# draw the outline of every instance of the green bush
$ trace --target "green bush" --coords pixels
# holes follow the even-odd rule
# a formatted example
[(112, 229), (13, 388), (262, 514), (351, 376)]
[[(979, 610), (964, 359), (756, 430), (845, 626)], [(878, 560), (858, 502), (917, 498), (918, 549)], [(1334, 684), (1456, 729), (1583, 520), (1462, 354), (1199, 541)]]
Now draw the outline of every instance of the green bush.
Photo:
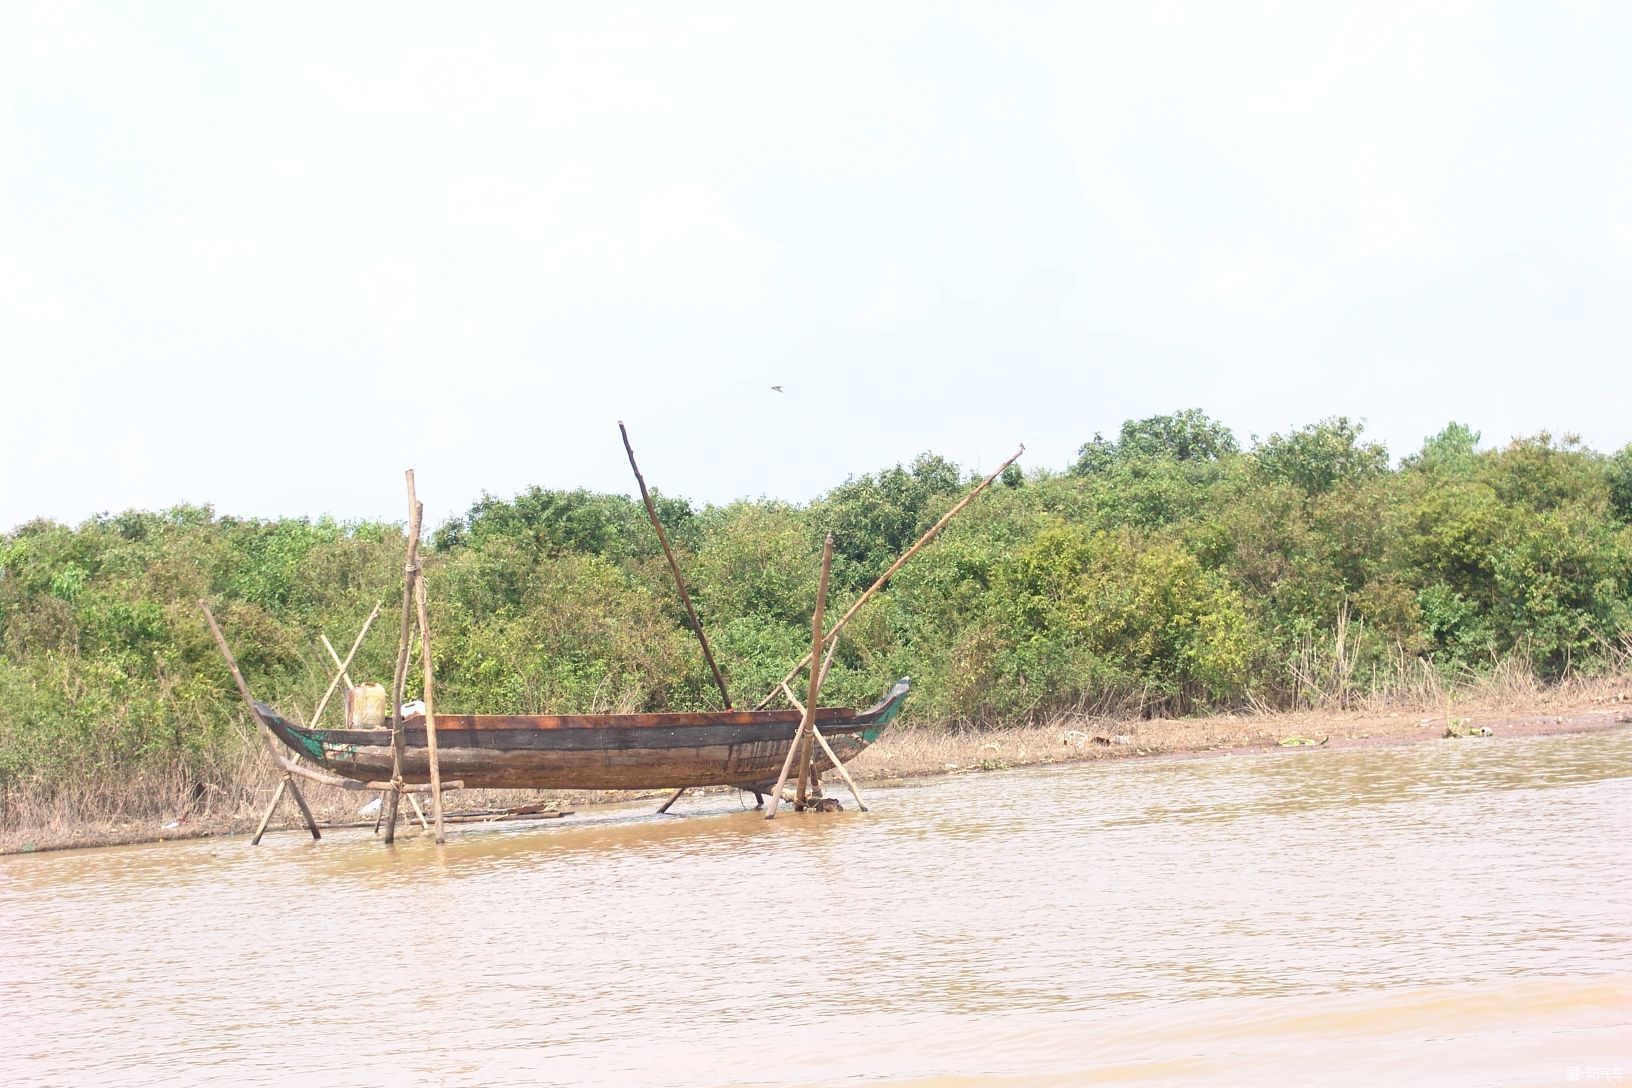
[[(1226, 427), (1194, 409), (1126, 422), (1114, 442), (1095, 435), (1063, 471), (1015, 467), (884, 588), (847, 628), (825, 691), (828, 702), (869, 703), (903, 674), (915, 681), (908, 718), (921, 723), (999, 724), (1085, 708), (1171, 712), (1316, 701), (1364, 689), (1407, 667), (1461, 674), (1521, 659), (1546, 678), (1608, 666), (1632, 631), (1632, 445), (1608, 456), (1545, 433), (1484, 451), (1474, 430), (1453, 422), (1393, 469), (1386, 450), (1343, 416), (1270, 437), (1244, 452)], [(389, 681), (395, 662), (404, 533), (393, 524), (233, 518), (192, 506), (98, 517), (74, 527), (36, 520), (0, 536), (0, 776), (63, 779), (149, 763), (199, 770), (250, 734), (195, 602), (210, 599), (257, 694), (297, 714), (309, 713), (331, 674), (320, 633), (343, 649), (376, 602), (385, 609), (350, 670), (357, 677)], [(642, 505), (628, 496), (532, 488), (510, 499), (486, 496), (432, 533), (425, 557), (441, 706), (450, 711), (654, 710), (711, 707), (719, 703)], [(834, 533), (833, 620), (968, 489), (973, 477), (947, 459), (926, 453), (908, 464), (849, 479), (805, 506), (765, 500), (695, 508), (682, 499), (655, 498), (736, 703), (757, 703), (807, 650), (823, 534)]]

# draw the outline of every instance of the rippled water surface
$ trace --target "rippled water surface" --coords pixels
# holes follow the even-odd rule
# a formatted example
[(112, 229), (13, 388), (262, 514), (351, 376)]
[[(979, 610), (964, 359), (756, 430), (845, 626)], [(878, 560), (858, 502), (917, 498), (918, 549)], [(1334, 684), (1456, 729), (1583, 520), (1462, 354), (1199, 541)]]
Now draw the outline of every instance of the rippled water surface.
[(390, 850), (364, 833), (199, 842), (0, 859), (0, 1084), (817, 1084), (877, 1081), (920, 1085), (1229, 1084), (1548, 1084), (1632, 1076), (1632, 730), (1593, 735), (1020, 770), (870, 791), (871, 814), (782, 815), (771, 824), (722, 796), (682, 802), (678, 818), (635, 809), (513, 829), (454, 829), (447, 847), (411, 839)]

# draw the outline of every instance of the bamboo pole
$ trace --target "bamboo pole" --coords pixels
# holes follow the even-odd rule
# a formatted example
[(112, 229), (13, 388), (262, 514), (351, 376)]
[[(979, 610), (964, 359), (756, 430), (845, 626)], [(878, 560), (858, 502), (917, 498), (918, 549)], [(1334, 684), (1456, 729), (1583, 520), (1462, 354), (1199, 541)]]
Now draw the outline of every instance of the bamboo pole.
[(290, 773), (286, 771), (279, 777), (276, 789), (259, 822), (250, 842), (252, 846), (258, 845), (265, 833), (277, 806), (289, 784)]
[[(343, 661), (324, 635), (320, 633), (320, 639), (334, 664), (341, 669), (344, 682), (349, 690), (356, 687), (349, 674), (343, 667)], [(380, 797), (381, 807), (377, 816), (374, 833), (378, 834), (384, 815), (385, 796), (383, 791)]]
[[(344, 661), (337, 661), (338, 669), (328, 688), (313, 714), (311, 724), (315, 726), (338, 685), (345, 679), (348, 689), (351, 685), (347, 676), (347, 670), (369, 629), (383, 607), (383, 602), (379, 602), (374, 608), (365, 621)], [(325, 636), (319, 635), (331, 656), (335, 655), (333, 647), (329, 645)]]
[(324, 634), (320, 632), (319, 637), (321, 642), (335, 667), (339, 670), (344, 684), (349, 692), (356, 687), (344, 665), (343, 660)]
[[(857, 599), (840, 619), (827, 633), (827, 638), (836, 638), (838, 633), (875, 592), (881, 588), (897, 571), (944, 528), (947, 523), (995, 480), (1004, 470), (1025, 452), (1023, 443), (1017, 452), (971, 491), (953, 507)], [(783, 683), (793, 680), (801, 669), (813, 661), (819, 652), (819, 648), (805, 657), (783, 678)], [(776, 696), (780, 690), (780, 683), (753, 709), (764, 709)]]
[(644, 504), (662, 547), (686, 610), (689, 621), (699, 641), (704, 656), (720, 691), (725, 709), (730, 710), (733, 706), (726, 684), (712, 654), (703, 629), (695, 610), (665, 532), (662, 527), (653, 501), (637, 464), (624, 423), (619, 421), (619, 427), (630, 465), (637, 480)]
[(801, 715), (801, 726), (797, 731), (785, 758), (776, 784), (771, 793), (770, 799), (766, 809), (765, 820), (773, 819), (781, 801), (783, 791), (792, 768), (795, 757), (799, 749), (799, 741), (802, 734), (803, 715)]
[(669, 809), (690, 787), (680, 787), (656, 810), (656, 814), (665, 814)]
[[(445, 843), (442, 797), (437, 732), (434, 705), (434, 689), (433, 662), (424, 577), (422, 573), (415, 579), (415, 594), (417, 606), (423, 674), (426, 731), (433, 814), (435, 825), (435, 841), (439, 844)], [(424, 822), (423, 812), (419, 818)]]
[[(282, 756), (277, 756), (277, 762), (292, 774), (325, 785), (349, 791), (374, 792), (391, 792), (396, 788), (391, 782), (354, 780), (298, 764)], [(431, 792), (432, 788), (429, 784), (418, 784), (402, 783), (399, 788), (403, 794)], [(442, 783), (441, 789), (445, 791), (464, 788), (462, 779)]]
[(834, 634), (823, 658), (821, 669), (821, 676), (824, 683), (830, 669), (839, 644), (838, 634)]
[[(815, 727), (813, 720), (810, 728), (802, 729), (798, 742), (798, 752), (795, 758), (795, 786), (794, 799), (796, 811), (804, 811), (808, 799), (807, 788), (807, 780), (811, 777), (814, 745), (809, 732)], [(802, 715), (802, 719), (808, 715)]]
[[(774, 819), (791, 768), (796, 759), (801, 761), (799, 784), (796, 796), (796, 804), (802, 805), (804, 800), (805, 759), (804, 752), (807, 730), (814, 728), (814, 716), (821, 681), (820, 666), (812, 666), (806, 705), (766, 811), (766, 820)], [(825, 538), (823, 560), (813, 618), (812, 650), (809, 661), (817, 661), (824, 636), (823, 627), (824, 612), (831, 566), (833, 538), (830, 532)]]
[(807, 799), (807, 780), (815, 778), (813, 763), (815, 723), (815, 712), (818, 705), (818, 695), (825, 671), (816, 663), (824, 641), (823, 623), (834, 541), (832, 533), (826, 535), (813, 624), (810, 678), (806, 710), (801, 714), (805, 725), (800, 755), (796, 759), (798, 766), (798, 776), (795, 797), (796, 807), (803, 809)]
[[(275, 760), (285, 766), (285, 774), (279, 790), (274, 795), (274, 805), (281, 795), (284, 788), (292, 795), (314, 840), (321, 840), (321, 833), (301, 792), (289, 776), (291, 765), (286, 762), (278, 751), (276, 737), (260, 713), (250, 690), (207, 602), (201, 599), (198, 603), (206, 619), (218, 648), (227, 663), (236, 685), (266, 747)], [(259, 844), (259, 832), (252, 844)], [(269, 806), (267, 820), (271, 811)]]
[(413, 469), (405, 472), (408, 492), (410, 517), (407, 533), (404, 587), (399, 646), (392, 688), (391, 718), (392, 724), (392, 793), (387, 806), (385, 843), (393, 843), (400, 800), (401, 773), (405, 750), (405, 740), (401, 713), (410, 649), (410, 641), (415, 608), (414, 584), (418, 574), (418, 550), (422, 509), (415, 495)]
[[(813, 722), (811, 733), (848, 787), (860, 811), (865, 812), (869, 811), (862, 799), (856, 784), (829, 743)], [(790, 703), (803, 714), (804, 708), (790, 689), (784, 684), (783, 693)]]

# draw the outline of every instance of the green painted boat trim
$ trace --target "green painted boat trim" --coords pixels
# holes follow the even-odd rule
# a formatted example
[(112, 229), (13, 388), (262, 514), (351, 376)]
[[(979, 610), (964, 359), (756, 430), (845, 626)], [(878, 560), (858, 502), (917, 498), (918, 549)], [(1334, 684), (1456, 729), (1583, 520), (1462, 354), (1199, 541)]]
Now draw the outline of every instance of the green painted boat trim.
[[(862, 739), (868, 746), (877, 741), (882, 732), (900, 712), (905, 699), (896, 699), (874, 723), (871, 727), (862, 733)], [(898, 691), (904, 692), (906, 687), (910, 682), (910, 678), (903, 678), (887, 697), (894, 697)]]
[(327, 759), (323, 744), (320, 739), (298, 728), (289, 729), (289, 734), (298, 745), (303, 755), (321, 764), (327, 764)]

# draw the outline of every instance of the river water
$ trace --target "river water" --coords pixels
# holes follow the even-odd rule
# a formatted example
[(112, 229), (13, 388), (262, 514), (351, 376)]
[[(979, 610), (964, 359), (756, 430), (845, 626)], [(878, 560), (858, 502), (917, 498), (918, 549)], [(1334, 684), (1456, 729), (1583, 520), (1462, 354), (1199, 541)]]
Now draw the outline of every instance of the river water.
[(646, 806), (509, 829), (454, 829), (445, 848), (414, 838), (387, 849), (365, 832), (338, 832), (316, 844), (300, 835), (194, 842), (0, 859), (0, 1083), (84, 1085), (896, 1084), (941, 1086), (1123, 1084), (1632, 1084), (1632, 729), (1588, 735), (1178, 760), (1127, 761), (989, 773), (869, 791), (870, 814), (781, 814), (773, 824), (717, 795), (681, 802), (681, 816), (653, 817)]

